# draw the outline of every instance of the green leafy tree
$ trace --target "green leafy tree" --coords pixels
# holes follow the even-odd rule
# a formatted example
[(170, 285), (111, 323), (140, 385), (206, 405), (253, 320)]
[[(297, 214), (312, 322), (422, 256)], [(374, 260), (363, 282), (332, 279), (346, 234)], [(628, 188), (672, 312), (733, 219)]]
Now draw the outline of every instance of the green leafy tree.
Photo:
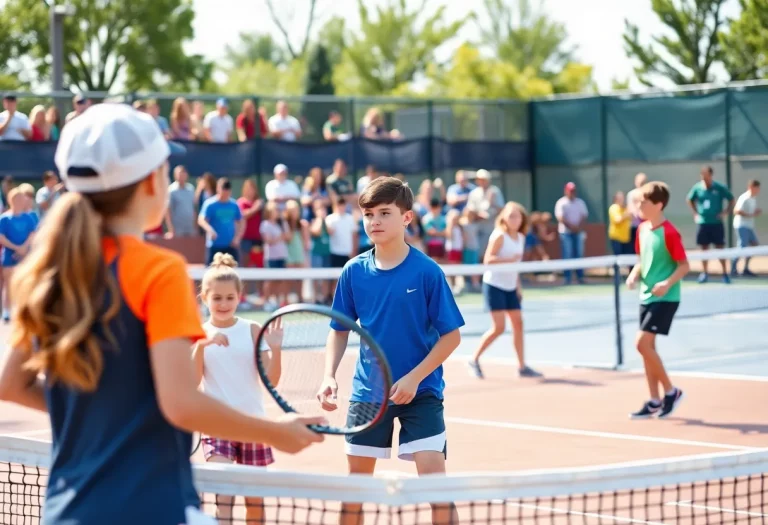
[(321, 45), (316, 45), (309, 59), (306, 80), (306, 88), (305, 93), (309, 95), (333, 95), (335, 91), (332, 77), (333, 73), (331, 65), (325, 48)]
[(374, 15), (363, 0), (358, 0), (358, 9), (361, 25), (359, 33), (350, 36), (343, 51), (341, 62), (334, 70), (334, 82), (338, 93), (348, 95), (379, 95), (390, 94), (404, 84), (411, 83), (435, 61), (435, 50), (454, 37), (465, 22), (465, 19), (449, 22), (445, 21), (445, 5), (440, 6), (429, 14), (427, 7), (430, 0), (424, 0), (409, 10), (406, 0), (391, 0), (388, 4), (377, 7)]
[[(64, 19), (65, 52), (64, 57), (65, 84), (87, 91), (110, 91), (120, 80), (128, 90), (155, 89), (167, 84), (191, 88), (205, 84), (212, 72), (201, 56), (188, 56), (183, 49), (184, 44), (194, 37), (192, 25), (194, 17), (191, 0), (142, 0), (120, 1), (98, 0), (70, 0), (75, 14)], [(22, 57), (33, 66), (37, 82), (44, 82), (50, 77), (49, 6), (42, 0), (7, 0), (1, 17), (7, 21), (11, 39), (16, 41), (15, 58)]]
[(341, 62), (343, 52), (346, 46), (348, 30), (345, 18), (338, 16), (334, 16), (325, 23), (318, 33), (316, 40), (318, 45), (322, 45), (325, 49), (328, 60), (333, 67)]
[(728, 32), (721, 32), (720, 37), (723, 63), (732, 81), (749, 80), (764, 78), (768, 72), (768, 0), (740, 0), (741, 13), (739, 17), (730, 21)]
[[(249, 94), (258, 96), (274, 98), (282, 96), (301, 95), (304, 91), (304, 80), (306, 72), (306, 66), (304, 60), (298, 59), (283, 65), (278, 66), (271, 62), (260, 60), (228, 71), (228, 78), (222, 89), (226, 94), (237, 95)], [(270, 112), (274, 110), (274, 105), (263, 101), (267, 105)]]
[[(315, 45), (309, 57), (306, 78), (305, 95), (333, 95), (335, 91), (333, 80), (333, 70), (324, 45)], [(301, 111), (304, 123), (304, 134), (321, 140), (321, 130), (331, 111), (341, 109), (339, 102), (331, 101), (326, 102), (316, 101), (308, 101), (303, 104)]]
[(498, 59), (514, 66), (517, 71), (533, 70), (536, 76), (550, 83), (555, 93), (580, 92), (592, 87), (591, 67), (575, 61), (575, 48), (566, 45), (568, 36), (565, 25), (550, 19), (542, 8), (543, 4), (535, 7), (533, 0), (523, 0), (513, 3), (503, 0), (483, 0), (484, 12), (476, 17), (479, 23), (481, 42)]
[(512, 63), (492, 57), (484, 57), (478, 48), (466, 43), (456, 50), (447, 68), (431, 67), (428, 74), (431, 81), (428, 93), (431, 96), (460, 99), (524, 99), (553, 94), (554, 90), (551, 82), (539, 77), (534, 67), (530, 66), (520, 69)]
[(251, 33), (240, 33), (239, 37), (239, 41), (235, 46), (227, 45), (225, 51), (225, 61), (231, 67), (239, 67), (245, 64), (251, 63), (261, 60), (272, 62), (277, 65), (285, 64), (287, 52), (269, 34)]
[(727, 0), (651, 0), (652, 9), (671, 34), (653, 36), (647, 45), (642, 42), (638, 26), (625, 19), (624, 47), (628, 57), (636, 62), (635, 72), (639, 81), (647, 86), (653, 86), (663, 79), (678, 85), (712, 82), (713, 78), (712, 67), (722, 59), (722, 49), (720, 43), (720, 33), (726, 21), (721, 9)]

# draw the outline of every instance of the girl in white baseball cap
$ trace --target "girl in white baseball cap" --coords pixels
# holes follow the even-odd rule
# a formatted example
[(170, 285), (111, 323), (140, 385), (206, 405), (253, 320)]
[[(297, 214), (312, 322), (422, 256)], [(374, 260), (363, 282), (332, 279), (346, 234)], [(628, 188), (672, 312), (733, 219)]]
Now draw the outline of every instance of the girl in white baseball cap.
[(191, 431), (237, 441), (258, 441), (292, 454), (323, 438), (306, 427), (319, 419), (292, 417), (277, 421), (243, 415), (199, 391), (191, 358), (191, 343), (205, 338), (184, 258), (173, 252), (143, 242), (143, 233), (161, 223), (168, 198), (170, 146), (153, 119), (125, 105), (103, 104), (91, 107), (63, 129), (54, 159), (68, 190), (48, 211), (30, 252), (18, 266), (11, 285), (17, 304), (8, 351), (0, 373), (0, 398), (49, 413), (52, 433), (52, 459), (42, 521), (46, 525), (70, 523), (107, 523), (111, 525), (215, 523), (201, 514), (190, 463)]

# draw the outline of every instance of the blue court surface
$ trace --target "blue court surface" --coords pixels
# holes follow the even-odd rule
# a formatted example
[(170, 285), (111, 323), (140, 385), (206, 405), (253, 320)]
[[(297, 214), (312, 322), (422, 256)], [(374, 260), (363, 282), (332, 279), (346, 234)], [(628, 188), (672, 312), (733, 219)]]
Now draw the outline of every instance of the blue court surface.
[[(634, 348), (639, 312), (638, 294), (622, 286), (619, 296), (619, 319), (617, 323), (616, 301), (612, 279), (592, 279), (588, 284), (567, 286), (551, 283), (530, 283), (524, 286), (523, 308), (526, 354), (530, 364), (546, 366), (582, 366), (615, 367), (618, 361), (618, 333), (620, 328), (623, 359), (621, 368), (630, 370), (642, 367), (642, 361)], [(669, 336), (658, 338), (658, 349), (668, 368), (677, 371), (768, 377), (768, 278), (736, 279), (729, 285), (716, 280), (703, 284), (687, 279), (683, 284), (682, 300)], [(481, 294), (464, 294), (457, 297), (466, 324), (462, 331), (462, 343), (454, 354), (453, 359), (469, 358), (479, 343), (480, 336), (491, 326), (490, 316), (484, 309)], [(509, 323), (506, 332), (495, 341), (483, 357), (515, 361)], [(243, 315), (261, 322), (270, 314), (255, 312)]]

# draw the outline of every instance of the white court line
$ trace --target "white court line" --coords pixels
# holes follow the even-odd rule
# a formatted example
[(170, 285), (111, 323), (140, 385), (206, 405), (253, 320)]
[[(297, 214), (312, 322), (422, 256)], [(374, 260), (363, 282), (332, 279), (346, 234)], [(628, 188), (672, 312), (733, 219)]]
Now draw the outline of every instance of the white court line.
[(768, 356), (768, 350), (764, 349), (760, 350), (756, 350), (736, 352), (729, 351), (728, 349), (722, 349), (722, 353), (717, 355), (676, 359), (671, 359), (666, 363), (668, 367), (693, 364), (722, 361), (739, 358), (756, 356), (760, 355), (764, 356)]
[(719, 507), (693, 504), (690, 500), (686, 501), (675, 501), (667, 503), (666, 505), (711, 511), (732, 514), (756, 517), (768, 517), (768, 514), (763, 513), (739, 510)]
[[(723, 373), (715, 372), (693, 371), (682, 371), (672, 368), (677, 362), (671, 362), (668, 372), (676, 376), (708, 379), (741, 381), (764, 382), (768, 382), (768, 376)], [(611, 369), (612, 365), (606, 362), (598, 363), (577, 363), (557, 361), (544, 361), (531, 360), (529, 364), (536, 365), (543, 365), (568, 370), (582, 368), (588, 368)], [(518, 366), (516, 358), (496, 357), (483, 357), (482, 361), (491, 365), (504, 366)], [(617, 372), (634, 373), (641, 374), (645, 372), (642, 368), (618, 368)], [(457, 355), (453, 355), (448, 359), (452, 361), (467, 362), (471, 356)], [(765, 351), (761, 353), (768, 355)]]
[[(686, 377), (704, 379), (725, 380), (755, 382), (768, 383), (768, 377), (764, 376), (758, 376), (738, 374), (733, 374), (713, 372), (687, 371), (679, 371), (669, 368), (668, 373), (673, 376)], [(644, 369), (628, 369), (625, 371), (635, 373), (643, 373)]]
[(0, 435), (4, 436), (15, 437), (23, 437), (39, 435), (49, 433), (51, 432), (50, 428), (44, 428), (46, 429), (41, 429), (26, 431), (14, 432), (4, 433), (0, 434)]
[(729, 450), (754, 451), (764, 450), (763, 448), (737, 445), (667, 438), (619, 433), (586, 430), (516, 423), (474, 419), (458, 417), (445, 417), (446, 421), (451, 423), (528, 431), (580, 436), (622, 440), (637, 441), (709, 448), (713, 448)]

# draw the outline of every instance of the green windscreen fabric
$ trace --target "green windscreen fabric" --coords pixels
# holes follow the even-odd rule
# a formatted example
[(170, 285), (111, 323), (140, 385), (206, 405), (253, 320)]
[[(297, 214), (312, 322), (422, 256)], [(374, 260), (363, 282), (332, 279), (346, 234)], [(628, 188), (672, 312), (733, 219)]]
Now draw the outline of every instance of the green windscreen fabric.
[(586, 98), (584, 99), (531, 102), (534, 122), (533, 138), (537, 164), (559, 166), (596, 164), (601, 162), (601, 98)]
[(725, 117), (726, 105), (725, 92), (701, 96), (675, 96), (626, 100), (606, 99), (607, 157), (608, 162), (632, 160), (648, 162), (660, 162), (713, 159), (725, 155), (725, 140), (726, 136)]
[(730, 119), (731, 155), (742, 156), (768, 155), (768, 90), (763, 88), (743, 91), (733, 91), (729, 92), (730, 100)]

